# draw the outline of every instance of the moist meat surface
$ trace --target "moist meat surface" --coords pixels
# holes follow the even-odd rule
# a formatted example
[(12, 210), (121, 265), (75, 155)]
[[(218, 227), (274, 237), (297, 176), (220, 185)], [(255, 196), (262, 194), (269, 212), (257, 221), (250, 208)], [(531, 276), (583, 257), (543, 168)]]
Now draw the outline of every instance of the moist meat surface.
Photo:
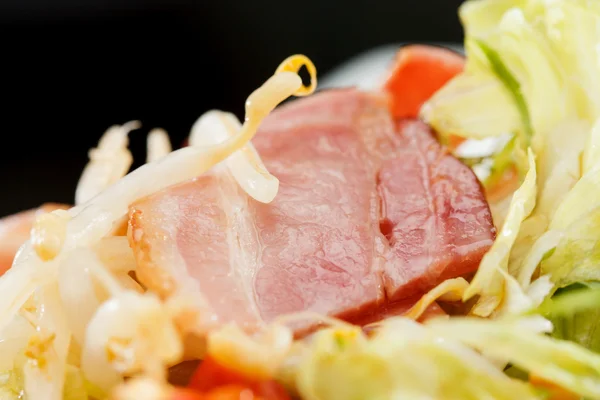
[(279, 193), (271, 204), (258, 203), (245, 194), (222, 165), (196, 180), (171, 187), (141, 200), (131, 206), (130, 240), (139, 264), (138, 276), (144, 283), (166, 296), (182, 292), (202, 308), (203, 322), (221, 323), (234, 321), (249, 329), (284, 314), (306, 310), (353, 320), (360, 320), (427, 290), (444, 280), (474, 271), (496, 235), (490, 212), (478, 182), (472, 172), (449, 154), (438, 144), (427, 126), (417, 121), (394, 122), (389, 116), (385, 96), (351, 90), (336, 90), (295, 101), (275, 111), (263, 124), (253, 142), (269, 171), (280, 180)]

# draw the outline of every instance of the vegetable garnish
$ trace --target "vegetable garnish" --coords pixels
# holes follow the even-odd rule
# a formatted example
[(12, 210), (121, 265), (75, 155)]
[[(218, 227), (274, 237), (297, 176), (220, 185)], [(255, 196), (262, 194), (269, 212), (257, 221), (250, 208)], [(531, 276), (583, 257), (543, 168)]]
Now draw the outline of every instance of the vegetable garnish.
[(233, 393), (237, 393), (232, 389), (236, 388), (237, 392), (242, 391), (246, 390), (256, 397), (266, 400), (289, 400), (289, 396), (283, 387), (272, 379), (257, 379), (229, 369), (221, 365), (210, 357), (208, 357), (202, 363), (192, 378), (189, 387), (201, 393), (210, 393), (221, 387), (230, 387)]
[[(524, 291), (533, 277), (548, 276), (558, 287), (582, 281), (596, 280), (594, 256), (595, 238), (600, 231), (594, 229), (594, 214), (600, 198), (596, 197), (596, 142), (599, 113), (597, 94), (600, 90), (600, 59), (594, 55), (600, 40), (600, 14), (597, 3), (585, 1), (483, 1), (464, 2), (459, 12), (465, 29), (467, 60), (465, 71), (434, 95), (422, 108), (422, 116), (440, 131), (459, 135), (472, 140), (509, 134), (513, 137), (504, 147), (498, 146), (496, 152), (473, 167), (486, 186), (495, 221), (509, 236), (501, 232), (498, 241), (485, 259), (489, 259), (500, 246), (506, 257), (502, 266), (495, 262), (479, 271), (467, 293), (466, 299), (475, 293), (490, 291), (501, 293), (500, 278), (488, 280), (482, 285), (484, 271), (502, 268), (518, 280)], [(520, 227), (514, 225), (508, 199), (517, 197), (521, 191), (504, 190), (498, 197), (498, 181), (506, 189), (512, 185), (502, 177), (519, 170), (521, 183), (532, 163), (524, 157), (528, 144), (535, 157), (537, 195), (533, 194), (531, 207), (522, 217)], [(493, 303), (483, 298), (490, 306), (484, 312), (479, 305), (473, 312), (486, 315), (501, 306), (499, 295)], [(483, 113), (494, 113), (489, 115), (472, 111), (476, 101)], [(514, 239), (510, 246), (499, 244), (510, 237)], [(491, 87), (497, 93), (491, 97)]]
[(397, 118), (405, 118), (416, 117), (421, 107), (432, 95), (463, 70), (465, 61), (463, 56), (445, 48), (432, 46), (418, 45), (408, 45), (401, 48), (396, 57), (395, 63), (383, 88), (392, 95), (391, 114)]

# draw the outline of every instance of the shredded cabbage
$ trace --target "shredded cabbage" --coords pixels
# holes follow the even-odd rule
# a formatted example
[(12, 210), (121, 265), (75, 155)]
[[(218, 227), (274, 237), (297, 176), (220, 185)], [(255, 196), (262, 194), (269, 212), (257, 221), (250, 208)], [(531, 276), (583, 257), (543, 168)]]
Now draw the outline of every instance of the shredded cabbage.
[[(461, 7), (460, 14), (466, 34), (465, 46), (467, 55), (467, 66), (464, 72), (433, 96), (423, 108), (422, 116), (444, 135), (453, 134), (471, 138), (497, 136), (503, 133), (515, 133), (521, 140), (514, 150), (512, 162), (523, 172), (523, 151), (531, 139), (534, 152), (539, 157), (541, 190), (547, 185), (546, 165), (555, 166), (555, 162), (546, 162), (547, 135), (568, 120), (582, 120), (592, 123), (599, 117), (600, 61), (596, 50), (600, 40), (600, 14), (597, 6), (586, 1), (500, 0), (466, 1)], [(475, 100), (472, 93), (462, 88), (476, 76), (500, 86), (505, 94), (493, 97), (481, 95)], [(565, 128), (561, 135), (577, 142), (579, 138)], [(446, 103), (452, 103), (451, 116), (446, 107)], [(479, 117), (477, 126), (471, 123), (474, 117)], [(443, 122), (448, 118), (453, 121), (451, 126)], [(587, 138), (588, 130), (580, 136)], [(486, 189), (494, 183), (486, 182)], [(551, 180), (562, 180), (558, 175)], [(554, 150), (563, 148), (552, 146)]]
[(600, 290), (579, 285), (571, 285), (574, 287), (568, 287), (565, 292), (556, 295), (546, 300), (535, 312), (540, 314), (552, 321), (555, 328), (552, 333), (553, 337), (560, 339), (573, 341), (597, 353), (600, 353), (600, 332), (599, 328), (600, 320)]
[[(422, 117), (444, 135), (459, 135), (473, 141), (513, 133), (513, 141), (472, 166), (484, 184), (496, 224), (502, 229), (497, 242), (485, 257), (471, 286), (465, 293), (465, 299), (482, 294), (473, 311), (479, 315), (489, 315), (500, 308), (514, 312), (536, 304), (543, 293), (552, 293), (556, 287), (549, 289), (550, 281), (559, 286), (598, 279), (594, 237), (600, 235), (600, 227), (594, 221), (595, 210), (600, 202), (598, 174), (600, 131), (600, 7), (598, 2), (585, 0), (470, 0), (461, 5), (460, 15), (465, 31), (466, 69), (430, 99), (421, 111)], [(516, 168), (522, 181), (529, 166), (524, 152), (529, 145), (536, 158), (535, 207), (514, 224), (511, 208), (519, 191), (513, 193), (510, 171)], [(497, 87), (503, 93), (493, 96), (470, 86), (476, 79), (482, 87)], [(544, 280), (536, 284), (535, 278), (544, 275)], [(506, 297), (507, 304), (502, 304), (503, 292)], [(508, 238), (502, 231), (511, 232)]]
[(423, 296), (421, 298), (404, 316), (416, 320), (426, 311), (429, 306), (437, 300), (447, 301), (451, 302), (456, 301), (460, 301), (464, 295), (465, 291), (468, 290), (469, 284), (464, 278), (456, 278), (454, 279), (448, 279), (438, 285)]
[[(500, 136), (507, 133), (516, 131), (519, 126), (519, 114), (510, 101), (510, 96), (506, 91), (502, 83), (492, 75), (476, 72), (462, 75), (452, 80), (428, 102), (422, 107), (421, 116), (439, 132), (475, 139), (481, 139), (491, 136)], [(494, 101), (497, 106), (492, 108), (486, 105)], [(475, 44), (466, 44), (467, 49)]]
[(464, 301), (468, 300), (478, 294), (479, 298), (472, 311), (475, 315), (488, 316), (502, 303), (504, 288), (503, 277), (499, 270), (508, 271), (508, 264), (511, 249), (517, 237), (522, 222), (531, 212), (535, 204), (536, 192), (536, 168), (533, 153), (529, 149), (529, 160), (530, 168), (523, 184), (514, 194), (505, 223), (490, 250), (486, 253), (474, 278), (470, 285), (466, 290), (463, 296)]
[[(438, 340), (426, 329), (409, 320), (386, 321), (385, 326), (373, 338), (367, 338), (358, 330), (327, 330), (317, 333), (299, 362), (296, 381), (301, 398), (309, 400), (324, 399), (334, 400), (391, 399), (399, 398), (422, 399), (477, 399), (486, 396), (498, 399), (536, 399), (535, 392), (524, 383), (510, 379), (481, 356), (458, 343)], [(386, 329), (394, 327), (393, 334)]]
[[(459, 341), (492, 356), (505, 358), (518, 367), (545, 379), (582, 396), (588, 396), (592, 398), (600, 398), (600, 355), (593, 353), (574, 343), (556, 340), (533, 332), (520, 321), (501, 321), (493, 322), (474, 319), (454, 318), (444, 322), (432, 321), (431, 327), (443, 337)], [(544, 324), (547, 320), (540, 320), (539, 323)]]
[(315, 334), (313, 338), (292, 354), (294, 366), (285, 372), (303, 399), (395, 399), (399, 398), (422, 399), (544, 399), (545, 393), (520, 380), (507, 376), (487, 358), (491, 355), (505, 359), (525, 370), (556, 383), (574, 393), (600, 399), (600, 357), (577, 345), (548, 338), (543, 334), (551, 329), (551, 323), (539, 317), (497, 321), (466, 318), (434, 319), (422, 326), (406, 318), (398, 317), (384, 321), (368, 337), (357, 327), (327, 328)]
[(357, 327), (340, 326), (324, 329), (316, 333), (310, 341), (298, 342), (295, 350), (289, 353), (290, 359), (285, 371), (287, 384), (293, 386), (303, 399), (358, 399), (396, 399), (401, 398), (442, 400), (449, 399), (545, 399), (547, 393), (519, 379), (510, 377), (495, 365), (493, 359), (503, 359), (525, 372), (554, 383), (571, 392), (592, 399), (600, 399), (600, 356), (576, 344), (551, 338), (545, 335), (552, 330), (552, 324), (546, 319), (538, 316), (495, 320), (486, 320), (470, 317), (455, 317), (448, 319), (433, 319), (421, 325), (407, 318), (397, 317), (383, 321), (369, 336)]
[(600, 159), (600, 118), (595, 123), (590, 134), (584, 150), (583, 157), (583, 172), (585, 173), (589, 172)]
[(573, 283), (595, 281), (600, 280), (600, 205), (582, 216), (566, 228), (555, 248), (541, 264), (541, 273), (550, 274), (558, 287), (566, 286)]

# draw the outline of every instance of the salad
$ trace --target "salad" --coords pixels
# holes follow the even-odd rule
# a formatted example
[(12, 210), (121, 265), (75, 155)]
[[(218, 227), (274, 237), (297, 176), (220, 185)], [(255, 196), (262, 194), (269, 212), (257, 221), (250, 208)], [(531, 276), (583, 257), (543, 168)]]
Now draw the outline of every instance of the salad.
[[(401, 48), (385, 84), (375, 96), (344, 91), (311, 103), (298, 100), (274, 109), (290, 96), (311, 96), (317, 85), (316, 68), (306, 56), (289, 56), (263, 85), (248, 97), (244, 122), (223, 111), (209, 111), (193, 126), (188, 146), (174, 151), (165, 130), (155, 129), (148, 136), (147, 164), (129, 173), (133, 158), (128, 149), (128, 133), (141, 125), (136, 121), (109, 128), (90, 155), (77, 188), (74, 206), (52, 204), (0, 220), (0, 309), (0, 398), (39, 400), (133, 399), (196, 400), (260, 399), (264, 400), (437, 399), (600, 399), (600, 108), (600, 2), (593, 0), (468, 0), (458, 10), (465, 32), (465, 57), (442, 48), (414, 45)], [(444, 184), (462, 188), (431, 195), (463, 209), (461, 217), (484, 232), (476, 250), (470, 236), (449, 228), (451, 260), (427, 265), (422, 275), (394, 286), (394, 299), (380, 287), (390, 283), (389, 262), (404, 278), (422, 257), (403, 264), (386, 258), (380, 283), (371, 283), (372, 273), (361, 276), (361, 294), (371, 287), (389, 303), (361, 321), (345, 302), (359, 290), (345, 281), (332, 296), (329, 275), (311, 276), (311, 306), (279, 272), (289, 267), (279, 263), (268, 278), (248, 267), (248, 258), (260, 264), (274, 243), (284, 247), (278, 255), (300, 271), (317, 272), (313, 259), (293, 249), (322, 234), (312, 221), (309, 228), (262, 233), (291, 220), (305, 224), (318, 209), (295, 203), (296, 215), (279, 202), (313, 175), (328, 174), (354, 188), (345, 174), (360, 176), (362, 169), (335, 169), (325, 162), (349, 154), (370, 162), (388, 163), (388, 145), (378, 147), (377, 159), (343, 141), (345, 152), (336, 149), (360, 105), (368, 110), (359, 125), (375, 138), (385, 128), (403, 131), (395, 153), (410, 156), (409, 146), (426, 146), (425, 155), (443, 160), (457, 176), (444, 178)], [(374, 237), (383, 246), (408, 246), (390, 212)], [(282, 166), (288, 156), (307, 157), (303, 146), (314, 138), (318, 146), (298, 177)], [(344, 236), (329, 242), (322, 239), (319, 256), (343, 253), (356, 244)], [(231, 270), (242, 275), (222, 274), (219, 266), (234, 259), (247, 267)], [(333, 201), (324, 179), (311, 196)], [(405, 179), (410, 170), (404, 160), (389, 179)], [(279, 139), (288, 131), (302, 132), (307, 142)], [(429, 257), (435, 250), (422, 239), (410, 236)], [(302, 104), (309, 131), (293, 117)], [(227, 254), (217, 245), (222, 242), (246, 252)], [(244, 283), (252, 281), (251, 302), (240, 293)], [(252, 248), (258, 234), (262, 247), (259, 255), (247, 254)], [(465, 195), (479, 206), (477, 216), (464, 203)], [(229, 206), (227, 224), (212, 223)], [(191, 259), (202, 259), (202, 269), (191, 271)], [(305, 86), (299, 74), (304, 67), (311, 82)], [(344, 277), (343, 265), (327, 265)], [(355, 314), (336, 311), (342, 303)], [(261, 292), (257, 284), (273, 284)], [(389, 178), (380, 173), (377, 185)], [(303, 159), (286, 160), (297, 166)]]

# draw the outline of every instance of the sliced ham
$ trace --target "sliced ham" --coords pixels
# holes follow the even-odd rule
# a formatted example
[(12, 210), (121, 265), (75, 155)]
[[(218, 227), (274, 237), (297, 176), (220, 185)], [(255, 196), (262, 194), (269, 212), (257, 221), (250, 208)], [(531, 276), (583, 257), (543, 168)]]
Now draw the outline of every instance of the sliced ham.
[(355, 321), (372, 321), (374, 316), (392, 313), (405, 308), (406, 302), (430, 289), (445, 279), (472, 273), (496, 236), (490, 212), (475, 175), (440, 146), (427, 126), (417, 121), (394, 122), (390, 116), (386, 96), (353, 90), (326, 91), (279, 108), (265, 120), (253, 142), (268, 170), (280, 180), (279, 194), (271, 204), (258, 203), (244, 193), (222, 164), (193, 181), (174, 186), (138, 201), (130, 207), (130, 241), (138, 262), (138, 279), (164, 296), (180, 294), (198, 306), (196, 329), (233, 321), (251, 330), (284, 314), (311, 311)]

